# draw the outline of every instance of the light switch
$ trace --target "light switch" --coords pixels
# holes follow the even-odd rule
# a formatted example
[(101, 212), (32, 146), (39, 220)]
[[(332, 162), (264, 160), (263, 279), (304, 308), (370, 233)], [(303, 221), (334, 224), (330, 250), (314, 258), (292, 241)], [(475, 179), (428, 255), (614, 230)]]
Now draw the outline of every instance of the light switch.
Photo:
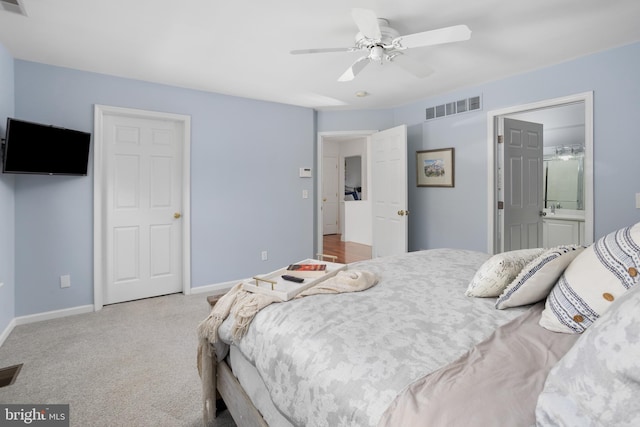
[(636, 193), (636, 208), (640, 209), (640, 193)]

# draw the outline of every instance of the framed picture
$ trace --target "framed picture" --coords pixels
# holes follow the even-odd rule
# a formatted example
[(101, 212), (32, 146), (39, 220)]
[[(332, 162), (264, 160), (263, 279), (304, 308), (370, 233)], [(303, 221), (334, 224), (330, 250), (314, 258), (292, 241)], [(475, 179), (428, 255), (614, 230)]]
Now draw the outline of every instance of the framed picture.
[(417, 171), (417, 187), (454, 187), (454, 148), (448, 148), (444, 149), (416, 151)]

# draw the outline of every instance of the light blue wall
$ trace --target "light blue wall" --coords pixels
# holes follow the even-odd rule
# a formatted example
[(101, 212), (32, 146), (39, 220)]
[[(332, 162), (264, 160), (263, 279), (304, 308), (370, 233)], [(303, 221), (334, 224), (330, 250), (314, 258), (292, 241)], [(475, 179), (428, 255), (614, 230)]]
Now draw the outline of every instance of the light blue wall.
[[(15, 251), (14, 246), (14, 181), (12, 176), (0, 174), (0, 282), (5, 283), (0, 289), (0, 335), (5, 330), (15, 315), (14, 304), (14, 255)], [(13, 116), (14, 112), (14, 60), (7, 50), (0, 44), (0, 138), (4, 138), (7, 117)]]
[(395, 126), (394, 117), (391, 110), (382, 109), (380, 110), (367, 110), (345, 111), (330, 111), (318, 112), (318, 132), (332, 131), (375, 130), (382, 130)]
[[(313, 256), (313, 210), (314, 190), (311, 180), (298, 178), (299, 167), (313, 167), (315, 132), (315, 112), (310, 109), (184, 89), (15, 60), (15, 113), (18, 118), (93, 132), (93, 105), (100, 104), (191, 115), (191, 213), (192, 288), (239, 279), (252, 275), (271, 271), (292, 260)], [(93, 253), (92, 228), (93, 210), (92, 167), (87, 177), (16, 176), (16, 316), (67, 308), (93, 303)], [(72, 288), (60, 289), (59, 278), (63, 274), (71, 274)], [(260, 252), (268, 250), (269, 261), (260, 261)], [(309, 189), (309, 199), (302, 199), (302, 189)]]
[[(635, 126), (640, 116), (640, 42), (603, 52), (532, 72), (434, 97), (394, 109), (389, 113), (394, 116), (393, 124), (408, 124), (409, 234), (409, 250), (443, 247), (456, 247), (487, 251), (487, 111), (590, 91), (594, 91), (594, 131), (595, 237), (600, 236), (618, 228), (640, 221), (640, 210), (635, 208), (635, 193), (640, 192), (640, 144)], [(445, 147), (455, 147), (455, 188), (418, 188), (415, 184), (415, 151)], [(457, 115), (425, 122), (425, 108), (481, 94), (483, 101), (482, 111)], [(350, 128), (334, 116), (341, 114), (320, 112), (318, 116), (319, 131), (345, 130)], [(389, 111), (377, 111), (369, 114), (378, 118)], [(353, 117), (366, 116), (366, 112), (348, 112)]]
[[(593, 90), (595, 105), (595, 236), (640, 221), (640, 211), (634, 207), (634, 194), (640, 191), (639, 144), (633, 128), (640, 114), (640, 44), (634, 44), (532, 72), (434, 97), (394, 109), (314, 113), (309, 109), (201, 92), (15, 60), (0, 50), (0, 85), (11, 88), (15, 74), (15, 117), (93, 132), (93, 104), (101, 104), (187, 114), (192, 118), (192, 287), (223, 282), (274, 269), (293, 259), (313, 254), (313, 181), (298, 178), (298, 167), (315, 167), (315, 132), (382, 129), (403, 123), (408, 124), (409, 150), (409, 170), (410, 250), (448, 246), (484, 250), (487, 246), (487, 176), (486, 113), (490, 110)], [(15, 289), (15, 317), (92, 303), (92, 176), (81, 178), (33, 176), (15, 177), (0, 177), (0, 228), (14, 224), (12, 207), (15, 202), (15, 263), (9, 261), (14, 254), (11, 245), (0, 241), (0, 268), (9, 272), (0, 296)], [(456, 188), (416, 188), (414, 152), (421, 149), (456, 147)], [(425, 107), (479, 94), (483, 97), (483, 111), (424, 122)], [(0, 120), (13, 112), (12, 96), (0, 95)], [(59, 275), (72, 275), (72, 288), (59, 289)], [(269, 251), (269, 261), (260, 261), (260, 251)], [(9, 318), (1, 306), (0, 325)], [(301, 199), (302, 189), (310, 190), (309, 199)]]

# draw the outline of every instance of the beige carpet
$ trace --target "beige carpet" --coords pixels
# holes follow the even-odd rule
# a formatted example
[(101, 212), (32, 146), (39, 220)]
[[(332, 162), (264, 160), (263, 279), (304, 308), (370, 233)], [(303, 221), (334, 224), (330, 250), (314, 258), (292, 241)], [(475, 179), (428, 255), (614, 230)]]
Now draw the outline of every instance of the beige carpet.
[[(196, 366), (197, 337), (196, 328), (199, 322), (207, 316), (209, 309), (205, 294), (186, 296), (178, 294), (107, 306), (97, 312), (19, 326), (15, 328), (0, 349), (0, 368), (23, 363), (21, 372), (13, 385), (0, 388), (0, 402), (24, 404), (70, 404), (70, 426), (86, 427), (95, 426), (201, 426), (201, 388)], [(236, 424), (225, 410), (218, 418), (219, 427), (232, 427)]]

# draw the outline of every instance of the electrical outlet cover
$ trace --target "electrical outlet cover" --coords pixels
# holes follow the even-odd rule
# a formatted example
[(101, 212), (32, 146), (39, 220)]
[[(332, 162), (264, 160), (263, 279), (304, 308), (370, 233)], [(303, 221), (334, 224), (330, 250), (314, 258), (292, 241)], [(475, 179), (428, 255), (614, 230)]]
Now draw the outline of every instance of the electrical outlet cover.
[(70, 277), (70, 275), (62, 275), (64, 276), (60, 276), (60, 284), (61, 288), (67, 288), (71, 286)]

